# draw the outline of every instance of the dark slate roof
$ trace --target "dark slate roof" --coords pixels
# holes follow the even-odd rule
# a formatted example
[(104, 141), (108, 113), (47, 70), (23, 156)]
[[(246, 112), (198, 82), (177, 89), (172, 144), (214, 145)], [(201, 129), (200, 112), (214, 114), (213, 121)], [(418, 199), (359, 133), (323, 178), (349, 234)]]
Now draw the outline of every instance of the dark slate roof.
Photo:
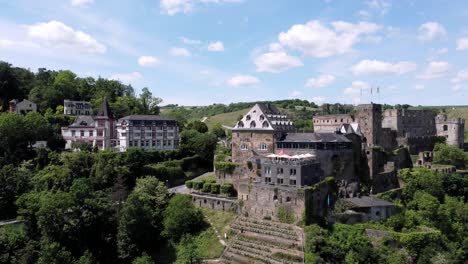
[(102, 102), (97, 112), (96, 117), (105, 117), (112, 118), (113, 116), (111, 111), (106, 97), (104, 97)]
[(75, 120), (69, 127), (69, 128), (73, 128), (90, 127), (94, 127), (94, 122), (95, 122), (92, 116), (80, 115), (81, 116), (77, 116)]
[(394, 206), (394, 204), (390, 202), (378, 198), (367, 196), (361, 196), (363, 197), (359, 197), (347, 198), (343, 200), (354, 205), (354, 208), (364, 208), (378, 206)]
[(155, 121), (159, 120), (164, 121), (175, 121), (175, 119), (163, 116), (157, 115), (128, 115), (130, 116), (126, 116), (119, 119), (119, 123), (120, 122), (124, 120), (128, 120), (151, 121), (155, 120)]
[(264, 114), (269, 115), (280, 115), (281, 113), (276, 106), (275, 106), (271, 104), (265, 104), (259, 103), (258, 105), (260, 109), (261, 109)]
[(341, 134), (334, 133), (330, 132), (331, 133), (327, 133), (323, 132), (325, 133), (287, 133), (284, 137), (280, 139), (280, 142), (351, 142), (351, 141)]

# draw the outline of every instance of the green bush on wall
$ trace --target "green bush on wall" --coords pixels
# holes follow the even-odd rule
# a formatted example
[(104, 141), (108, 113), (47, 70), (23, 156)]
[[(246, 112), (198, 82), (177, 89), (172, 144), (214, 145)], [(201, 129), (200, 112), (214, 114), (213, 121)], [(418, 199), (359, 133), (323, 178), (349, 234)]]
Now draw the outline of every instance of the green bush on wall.
[(221, 193), (229, 196), (233, 194), (234, 192), (234, 188), (232, 183), (224, 183), (221, 187)]
[(195, 181), (193, 181), (193, 189), (198, 190), (202, 189), (202, 188), (204, 184), (204, 182), (199, 180)]
[(203, 185), (202, 189), (200, 190), (203, 192), (211, 192), (211, 187), (212, 183), (208, 182), (205, 182)]
[(193, 185), (193, 181), (189, 180), (190, 181), (186, 181), (185, 184), (187, 188), (192, 189)]
[(211, 186), (211, 193), (214, 194), (218, 194), (220, 193), (220, 189), (221, 185), (218, 183), (212, 183)]

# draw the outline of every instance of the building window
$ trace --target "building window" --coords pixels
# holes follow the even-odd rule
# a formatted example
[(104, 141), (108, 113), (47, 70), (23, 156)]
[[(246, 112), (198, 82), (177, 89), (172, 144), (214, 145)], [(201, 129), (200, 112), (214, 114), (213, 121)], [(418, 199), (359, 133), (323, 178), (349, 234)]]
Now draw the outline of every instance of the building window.
[(163, 133), (157, 133), (157, 137), (162, 137), (163, 135)]
[(151, 137), (153, 135), (150, 133), (146, 133), (146, 137)]
[(283, 174), (283, 168), (277, 168), (277, 174)]
[(97, 142), (96, 140), (96, 145), (100, 148), (104, 147), (103, 146), (103, 141), (99, 140)]
[(133, 147), (133, 141), (130, 140), (129, 143), (129, 147)]
[(296, 180), (290, 180), (290, 185), (296, 185)]
[(248, 150), (247, 144), (241, 144), (240, 147), (241, 150)]
[(262, 127), (264, 128), (268, 128), (269, 126), (268, 122), (266, 121), (264, 121)]
[(448, 131), (448, 126), (447, 125), (443, 125), (443, 131)]
[(251, 116), (249, 115), (247, 115), (246, 118), (247, 121), (250, 121), (251, 120)]
[(75, 132), (76, 134), (75, 130), (72, 130), (71, 132), (73, 137), (74, 135), (75, 137)]
[(83, 130), (80, 131), (80, 136), (83, 137), (85, 136), (85, 131)]
[(281, 178), (277, 178), (277, 184), (283, 184), (283, 179)]
[(101, 120), (98, 121), (98, 126), (101, 127), (105, 126), (105, 121)]
[(239, 121), (238, 124), (238, 128), (243, 128), (244, 127), (244, 123), (241, 121)]
[(263, 143), (261, 143), (259, 147), (260, 150), (267, 150), (267, 144)]
[(269, 177), (265, 177), (265, 183), (271, 183), (271, 178)]
[(250, 128), (255, 128), (256, 126), (256, 122), (254, 121), (253, 120), (250, 124)]
[(149, 140), (146, 140), (145, 142), (145, 146), (148, 147), (150, 146), (150, 144)]
[(152, 147), (155, 147), (156, 145), (156, 141), (153, 140), (152, 143)]
[(271, 167), (265, 167), (265, 174), (271, 174)]
[(127, 135), (127, 133), (121, 133), (122, 138), (123, 137), (126, 137)]
[(296, 175), (296, 169), (290, 169), (290, 175)]
[(97, 130), (97, 135), (98, 137), (102, 137), (103, 135), (103, 130)]
[(95, 136), (94, 135), (93, 131), (94, 132), (93, 130), (89, 130), (89, 136), (91, 137)]
[(161, 140), (157, 140), (156, 143), (157, 141), (157, 147), (160, 147), (161, 145)]

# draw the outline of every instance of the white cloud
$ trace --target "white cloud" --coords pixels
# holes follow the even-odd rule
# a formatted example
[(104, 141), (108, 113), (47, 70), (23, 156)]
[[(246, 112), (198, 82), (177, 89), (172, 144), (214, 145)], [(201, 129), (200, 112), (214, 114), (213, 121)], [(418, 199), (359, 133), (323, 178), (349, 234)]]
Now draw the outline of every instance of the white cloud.
[(417, 84), (416, 86), (415, 84), (415, 90), (416, 90), (420, 91), (425, 89), (425, 86), (421, 84)]
[(191, 11), (193, 7), (193, 5), (192, 1), (188, 0), (161, 0), (160, 3), (160, 7), (162, 10), (162, 12), (172, 16), (178, 13), (187, 13)]
[(209, 51), (217, 52), (224, 51), (224, 46), (222, 42), (221, 41), (217, 41), (215, 42), (209, 43), (208, 48)]
[(283, 51), (283, 47), (279, 43), (275, 42), (276, 43), (272, 43), (269, 45), (269, 49), (272, 53), (273, 52)]
[(417, 76), (418, 79), (423, 79), (427, 80), (432, 79), (443, 77), (448, 71), (451, 65), (447, 62), (441, 61), (433, 61), (431, 62), (430, 62), (423, 74)]
[(303, 64), (299, 58), (295, 57), (289, 55), (284, 52), (269, 52), (261, 55), (255, 59), (254, 63), (256, 64), (258, 72), (266, 72), (279, 73), (291, 68), (303, 66)]
[(395, 63), (391, 63), (382, 61), (374, 60), (361, 60), (358, 64), (354, 65), (350, 68), (351, 72), (355, 75), (383, 74), (396, 74), (401, 75), (413, 71), (418, 67), (414, 62), (403, 61)]
[(308, 79), (305, 85), (307, 87), (312, 87), (317, 88), (326, 86), (332, 83), (336, 80), (336, 77), (330, 74), (322, 74), (316, 78), (312, 78)]
[(160, 63), (160, 60), (158, 58), (151, 56), (141, 56), (138, 60), (138, 64), (141, 66), (152, 66), (156, 65)]
[(43, 47), (46, 47), (54, 49), (66, 50), (75, 52), (98, 53), (103, 53), (106, 51), (106, 47), (91, 36), (81, 31), (75, 30), (72, 28), (59, 21), (48, 21), (50, 22), (39, 23), (31, 25), (25, 26), (27, 30), (27, 34), (31, 39), (34, 42)]
[(318, 105), (320, 105), (324, 103), (326, 99), (324, 97), (318, 96), (314, 96), (316, 97), (312, 97), (311, 100), (313, 102)]
[(357, 14), (360, 18), (360, 19), (364, 20), (368, 20), (372, 17), (371, 13), (365, 10), (359, 10)]
[(387, 14), (391, 6), (391, 4), (389, 1), (383, 0), (371, 0), (366, 2), (366, 5), (370, 8), (378, 12), (382, 15), (383, 15)]
[(447, 33), (444, 27), (440, 24), (436, 22), (426, 22), (419, 27), (419, 39), (423, 41), (429, 41), (433, 40), (437, 38), (441, 38), (445, 37)]
[(451, 82), (455, 84), (457, 84), (465, 81), (468, 80), (468, 68), (462, 70), (460, 70), (455, 77), (451, 79)]
[(93, 0), (71, 0), (71, 5), (74, 6), (85, 6), (89, 4), (91, 4), (95, 1)]
[(462, 89), (462, 86), (458, 84), (455, 85), (451, 87), (453, 88), (450, 88), (454, 91), (458, 91)]
[(460, 51), (467, 50), (468, 50), (468, 38), (461, 38), (457, 40), (457, 47), (456, 49)]
[(319, 21), (315, 20), (304, 24), (298, 24), (294, 25), (286, 32), (281, 32), (278, 37), (280, 45), (286, 46), (292, 49), (298, 50), (309, 56), (316, 57), (327, 57), (339, 54), (350, 52), (354, 44), (361, 41), (361, 36), (370, 34), (376, 32), (380, 27), (379, 25), (372, 23), (364, 22), (360, 22), (356, 24), (340, 21), (331, 22), (332, 28), (329, 28), (323, 25)]
[(290, 98), (298, 98), (303, 94), (299, 91), (295, 90), (290, 93)]
[(439, 54), (447, 54), (448, 52), (448, 48), (440, 48), (442, 49), (438, 49), (436, 52)]
[(121, 81), (127, 83), (133, 82), (139, 80), (143, 78), (143, 76), (138, 72), (133, 72), (131, 73), (115, 74), (110, 77), (110, 79), (115, 80)]
[(240, 3), (244, 1), (242, 0), (161, 0), (160, 3), (160, 7), (163, 13), (170, 15), (174, 15), (178, 13), (188, 13), (192, 11), (195, 5), (200, 4), (212, 4), (235, 3)]
[(244, 86), (251, 86), (259, 83), (260, 82), (256, 77), (249, 75), (236, 75), (227, 80), (228, 85), (235, 87)]
[(180, 39), (183, 43), (193, 45), (200, 45), (201, 43), (201, 41), (199, 40), (192, 39), (184, 37), (180, 37)]
[(361, 92), (364, 92), (370, 89), (370, 85), (368, 83), (361, 81), (353, 81), (351, 85), (351, 86), (348, 87), (344, 89), (343, 93), (348, 96), (356, 96), (361, 94)]
[(178, 47), (174, 47), (169, 50), (170, 55), (175, 56), (187, 57), (191, 56), (191, 54), (187, 49)]

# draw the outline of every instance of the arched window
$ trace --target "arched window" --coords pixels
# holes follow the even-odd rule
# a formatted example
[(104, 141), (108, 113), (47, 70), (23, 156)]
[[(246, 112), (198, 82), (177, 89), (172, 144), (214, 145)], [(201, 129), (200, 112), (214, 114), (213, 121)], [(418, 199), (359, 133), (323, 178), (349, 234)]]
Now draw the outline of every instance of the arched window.
[(265, 119), (264, 116), (265, 115), (260, 115), (259, 120), (262, 121)]
[(264, 121), (262, 125), (263, 128), (268, 128), (269, 126), (268, 122), (266, 121)]
[(243, 128), (244, 127), (244, 123), (241, 121), (239, 121), (238, 124), (238, 128)]
[(250, 128), (255, 128), (256, 126), (256, 122), (255, 121), (251, 121), (250, 126)]
[(448, 131), (448, 126), (447, 125), (443, 125), (443, 131)]
[(248, 116), (247, 114), (246, 119), (248, 122), (251, 118), (251, 116), (249, 115)]
[(265, 143), (261, 143), (259, 147), (260, 150), (267, 150), (267, 144)]

